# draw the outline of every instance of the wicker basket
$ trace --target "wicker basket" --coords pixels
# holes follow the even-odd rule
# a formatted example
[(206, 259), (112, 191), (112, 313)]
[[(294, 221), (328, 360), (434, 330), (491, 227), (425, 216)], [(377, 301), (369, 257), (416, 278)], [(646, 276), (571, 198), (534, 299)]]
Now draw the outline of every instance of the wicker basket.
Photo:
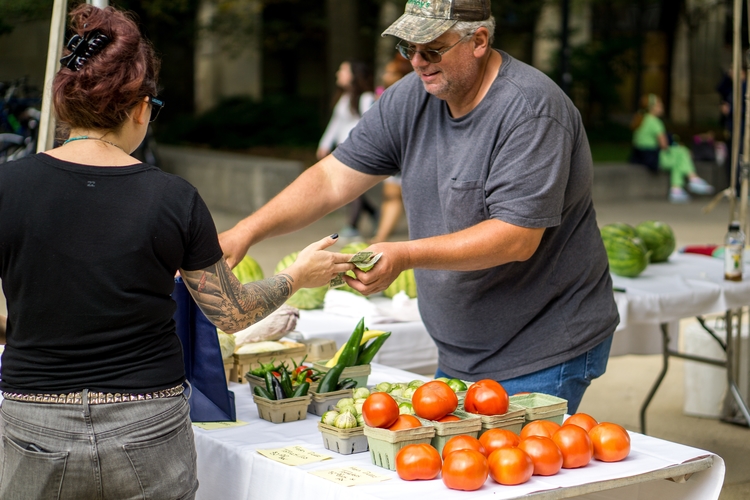
[(409, 444), (418, 444), (422, 443), (429, 444), (435, 435), (435, 428), (431, 425), (427, 425), (417, 428), (394, 431), (366, 426), (364, 428), (364, 434), (367, 438), (371, 459), (373, 464), (390, 470), (395, 470), (395, 458), (398, 451)]
[(321, 416), (328, 410), (331, 405), (335, 405), (340, 399), (353, 397), (353, 389), (344, 389), (342, 390), (323, 393), (318, 393), (314, 391), (308, 391), (312, 398), (307, 411), (315, 415)]
[[(357, 388), (366, 387), (368, 378), (371, 371), (371, 364), (365, 365), (357, 365), (348, 367), (344, 369), (340, 377), (340, 380), (351, 378), (357, 382)], [(324, 365), (328, 361), (327, 359), (313, 362), (313, 367), (323, 372), (327, 372), (330, 368)]]
[(332, 451), (345, 455), (364, 452), (368, 451), (368, 439), (364, 434), (364, 427), (356, 427), (348, 429), (341, 429), (319, 422), (317, 427), (321, 432), (325, 448)]
[(567, 412), (567, 400), (547, 394), (539, 393), (531, 393), (529, 394), (510, 396), (510, 402), (517, 405), (522, 406), (525, 410), (525, 421), (524, 425), (534, 420), (549, 420), (562, 425), (565, 413)]
[(275, 423), (283, 423), (304, 420), (307, 415), (307, 409), (311, 399), (309, 394), (302, 397), (279, 400), (270, 400), (253, 394), (253, 399), (256, 404), (260, 418)]
[(303, 344), (295, 342), (282, 341), (286, 348), (267, 352), (248, 354), (234, 354), (235, 362), (237, 366), (238, 382), (243, 383), (248, 371), (262, 363), (267, 363), (272, 361), (275, 363), (292, 360), (299, 364), (305, 356), (307, 352), (307, 347)]
[(441, 455), (445, 443), (451, 438), (457, 435), (467, 435), (477, 438), (482, 427), (482, 421), (479, 416), (458, 409), (451, 414), (460, 418), (460, 421), (445, 422), (441, 422), (424, 419), (417, 417), (424, 425), (432, 425), (435, 429), (435, 436), (431, 439), (431, 444)]

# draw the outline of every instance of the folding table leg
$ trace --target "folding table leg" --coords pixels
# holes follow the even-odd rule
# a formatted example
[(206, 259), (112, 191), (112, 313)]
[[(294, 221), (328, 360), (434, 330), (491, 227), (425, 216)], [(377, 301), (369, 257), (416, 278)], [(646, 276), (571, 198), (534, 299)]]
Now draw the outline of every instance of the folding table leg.
[(669, 343), (668, 324), (663, 322), (660, 326), (662, 334), (663, 360), (663, 364), (662, 369), (642, 405), (640, 412), (640, 425), (641, 433), (645, 435), (646, 434), (646, 425), (645, 418), (646, 410), (664, 378), (668, 370), (670, 351), (668, 347)]
[(727, 334), (726, 345), (727, 361), (726, 365), (728, 386), (729, 390), (725, 398), (722, 416), (722, 420), (726, 422), (747, 426), (750, 424), (750, 410), (739, 390), (737, 384), (739, 368), (741, 365), (740, 361), (741, 349), (741, 336), (743, 308), (734, 311), (728, 310), (726, 313), (726, 330)]

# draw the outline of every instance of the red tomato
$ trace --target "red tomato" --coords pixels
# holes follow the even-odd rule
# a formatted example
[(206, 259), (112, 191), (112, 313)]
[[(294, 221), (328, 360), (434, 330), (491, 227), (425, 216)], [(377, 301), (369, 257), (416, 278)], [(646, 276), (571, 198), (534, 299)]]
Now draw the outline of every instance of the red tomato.
[(489, 473), (489, 466), (486, 457), (478, 451), (469, 449), (464, 449), (455, 451), (447, 455), (443, 462), (442, 471), (442, 478), (445, 485), (450, 489), (470, 491), (479, 489), (485, 482)]
[(362, 407), (362, 414), (365, 422), (369, 427), (388, 428), (395, 422), (399, 415), (399, 407), (395, 400), (388, 393), (380, 392), (374, 392), (365, 401)]
[(582, 428), (576, 425), (562, 426), (551, 438), (563, 454), (563, 463), (562, 467), (568, 469), (582, 467), (586, 465), (590, 462), (593, 455), (593, 444), (587, 432)]
[(458, 450), (467, 449), (472, 449), (481, 453), (486, 456), (485, 448), (478, 439), (468, 435), (457, 435), (450, 438), (445, 444), (442, 451), (442, 457), (444, 461), (447, 455)]
[(592, 442), (594, 451), (593, 456), (598, 460), (609, 462), (620, 461), (629, 455), (630, 449), (630, 437), (627, 430), (617, 424), (605, 422), (596, 426), (589, 431), (589, 436)]
[(520, 436), (521, 440), (522, 440), (534, 435), (547, 437), (551, 438), (560, 428), (561, 426), (555, 422), (544, 420), (534, 420), (523, 427)]
[(469, 412), (485, 415), (501, 415), (507, 412), (509, 402), (509, 398), (507, 393), (500, 383), (489, 379), (485, 379), (472, 384), (468, 389), (465, 396), (464, 405), (465, 410)]
[(489, 429), (480, 436), (479, 439), (480, 443), (484, 446), (487, 456), (497, 449), (505, 447), (517, 447), (520, 441), (519, 436), (512, 432), (506, 429)]
[(388, 427), (388, 430), (394, 431), (399, 430), (421, 427), (421, 422), (417, 418), (412, 415), (406, 414), (400, 414), (392, 425)]
[(412, 398), (412, 405), (416, 415), (429, 420), (437, 420), (456, 410), (458, 404), (458, 400), (456, 394), (445, 382), (437, 380), (433, 380), (418, 387), (414, 392)]
[(439, 422), (448, 422), (459, 421), (461, 420), (458, 416), (450, 414), (449, 414), (437, 420)]
[(493, 480), (500, 484), (507, 485), (517, 485), (527, 482), (531, 477), (534, 471), (534, 465), (532, 459), (526, 452), (519, 448), (502, 448), (492, 452), (488, 458), (490, 474)]
[(577, 413), (567, 418), (563, 424), (564, 425), (577, 425), (582, 428), (588, 432), (595, 426), (599, 423), (595, 419), (587, 414), (583, 413)]
[(396, 457), (396, 470), (400, 478), (404, 480), (429, 480), (434, 479), (439, 475), (442, 465), (442, 461), (440, 455), (436, 449), (429, 444), (421, 443), (423, 444), (411, 444), (406, 446), (397, 452)]
[(563, 456), (560, 450), (551, 438), (541, 436), (531, 436), (519, 443), (518, 447), (526, 452), (531, 458), (534, 464), (534, 475), (550, 476), (558, 473), (562, 466), (563, 462)]

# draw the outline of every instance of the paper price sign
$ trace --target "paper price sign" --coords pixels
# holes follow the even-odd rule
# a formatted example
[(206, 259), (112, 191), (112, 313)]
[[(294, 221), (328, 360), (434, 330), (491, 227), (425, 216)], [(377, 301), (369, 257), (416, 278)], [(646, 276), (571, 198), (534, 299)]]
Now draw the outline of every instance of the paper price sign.
[(247, 425), (247, 422), (242, 421), (238, 421), (234, 422), (192, 422), (193, 425), (202, 429), (207, 430), (213, 430), (230, 428)]
[(309, 473), (315, 475), (344, 486), (351, 486), (367, 484), (385, 481), (390, 479), (390, 477), (377, 474), (365, 469), (355, 466), (348, 466), (350, 467), (313, 471)]
[(315, 452), (298, 445), (281, 448), (266, 450), (256, 450), (262, 455), (272, 460), (288, 465), (294, 466), (323, 461), (333, 457)]

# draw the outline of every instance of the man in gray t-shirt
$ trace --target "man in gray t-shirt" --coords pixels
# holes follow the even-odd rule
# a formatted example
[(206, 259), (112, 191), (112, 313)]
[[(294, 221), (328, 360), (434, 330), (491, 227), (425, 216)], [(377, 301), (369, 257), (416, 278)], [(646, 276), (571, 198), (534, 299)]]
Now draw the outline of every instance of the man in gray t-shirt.
[(334, 153), (307, 171), (278, 197), (221, 238), (223, 247), (232, 259), (245, 253), (252, 242), (301, 227), (353, 199), (381, 179), (400, 172), (411, 241), (376, 244), (369, 248), (384, 255), (370, 273), (355, 271), (358, 279), (346, 279), (351, 286), (367, 295), (385, 289), (404, 269), (415, 268), (421, 316), (439, 351), (439, 374), (471, 380), (490, 378), (500, 381), (510, 393), (522, 391), (554, 393), (569, 400), (569, 412), (574, 413), (590, 380), (604, 373), (612, 335), (618, 321), (606, 256), (596, 222), (591, 196), (593, 167), (587, 139), (578, 111), (557, 85), (539, 71), (490, 47), (495, 24), (489, 12), (489, 0), (408, 0), (405, 14), (385, 32), (402, 38), (398, 48), (416, 70), (388, 89)]

